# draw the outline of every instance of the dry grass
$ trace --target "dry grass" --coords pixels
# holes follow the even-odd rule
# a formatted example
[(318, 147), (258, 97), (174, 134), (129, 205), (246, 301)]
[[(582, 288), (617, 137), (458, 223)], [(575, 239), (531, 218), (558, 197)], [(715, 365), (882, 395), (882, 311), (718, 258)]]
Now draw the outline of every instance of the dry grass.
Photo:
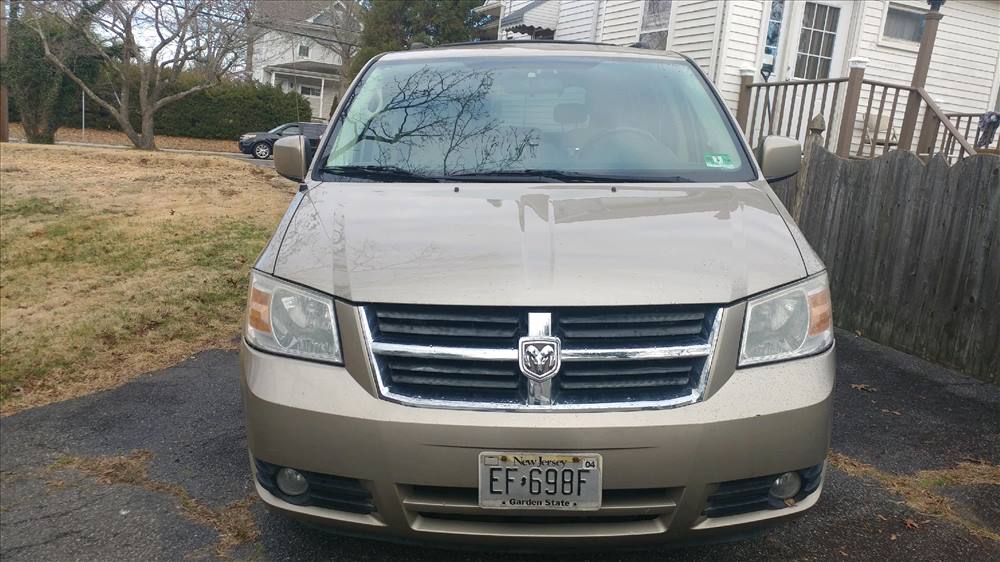
[(0, 144), (0, 396), (3, 414), (118, 385), (141, 373), (171, 365), (202, 348), (229, 345), (239, 328), (249, 265), (265, 243), (296, 187), (267, 170), (226, 158), (90, 148)]
[[(217, 510), (205, 505), (192, 498), (184, 488), (178, 485), (159, 482), (151, 479), (148, 473), (148, 463), (153, 455), (147, 451), (137, 451), (127, 456), (101, 457), (64, 457), (50, 467), (49, 474), (57, 470), (72, 469), (92, 477), (106, 485), (123, 484), (141, 487), (150, 491), (171, 496), (177, 503), (185, 517), (199, 524), (210, 527), (218, 533), (219, 539), (215, 547), (215, 554), (220, 557), (226, 557), (232, 548), (255, 541), (260, 536), (250, 509), (255, 501), (253, 495), (235, 502)], [(60, 487), (65, 485), (64, 480), (54, 480)]]
[(872, 466), (839, 453), (831, 452), (828, 458), (831, 466), (850, 475), (877, 481), (883, 486), (903, 498), (908, 506), (919, 513), (932, 517), (943, 519), (962, 526), (974, 535), (1000, 543), (1000, 535), (996, 530), (984, 527), (957, 514), (948, 498), (933, 491), (935, 487), (954, 485), (972, 485), (981, 484), (1000, 485), (1000, 466), (982, 462), (963, 462), (951, 469), (928, 470), (920, 471), (915, 476), (897, 475), (883, 472)]
[[(203, 139), (162, 135), (156, 135), (155, 140), (157, 147), (163, 149), (179, 149), (239, 153), (237, 139), (228, 140), (212, 139)], [(60, 142), (85, 142), (89, 144), (103, 144), (133, 147), (132, 143), (125, 134), (118, 131), (93, 129), (82, 130), (77, 128), (63, 127), (57, 131), (55, 141)], [(17, 140), (25, 140), (23, 129), (19, 124), (15, 123), (10, 125), (10, 138)]]

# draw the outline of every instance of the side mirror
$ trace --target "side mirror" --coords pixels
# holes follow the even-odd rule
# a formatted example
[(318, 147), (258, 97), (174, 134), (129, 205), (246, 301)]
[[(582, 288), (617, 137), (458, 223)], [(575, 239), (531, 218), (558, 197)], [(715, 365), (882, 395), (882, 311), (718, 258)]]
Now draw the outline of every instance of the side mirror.
[(766, 180), (770, 182), (782, 180), (792, 176), (798, 173), (802, 160), (802, 145), (797, 141), (788, 137), (774, 136), (764, 137), (762, 144), (757, 148), (757, 159)]
[(274, 143), (273, 156), (275, 170), (281, 175), (293, 181), (300, 182), (305, 177), (308, 166), (305, 156), (307, 141), (302, 135), (295, 135), (281, 138)]

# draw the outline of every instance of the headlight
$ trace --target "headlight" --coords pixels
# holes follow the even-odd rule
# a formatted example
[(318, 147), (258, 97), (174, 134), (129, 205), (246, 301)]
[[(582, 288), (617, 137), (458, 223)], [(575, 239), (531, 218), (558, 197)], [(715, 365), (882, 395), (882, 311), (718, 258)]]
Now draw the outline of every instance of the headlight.
[(832, 307), (826, 274), (822, 273), (791, 286), (751, 299), (748, 303), (740, 356), (740, 366), (783, 360), (818, 353), (829, 347), (833, 341)]
[(250, 344), (262, 350), (292, 356), (341, 364), (342, 359), (333, 300), (329, 296), (288, 283), (252, 270), (244, 334)]

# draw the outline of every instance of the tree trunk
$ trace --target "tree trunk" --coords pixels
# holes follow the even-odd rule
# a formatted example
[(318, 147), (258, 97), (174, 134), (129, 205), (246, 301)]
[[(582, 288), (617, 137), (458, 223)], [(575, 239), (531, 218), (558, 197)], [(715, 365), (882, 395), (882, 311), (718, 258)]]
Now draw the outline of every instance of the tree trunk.
[(141, 144), (137, 144), (136, 147), (144, 150), (156, 150), (154, 130), (154, 109), (147, 107), (142, 107), (141, 130)]

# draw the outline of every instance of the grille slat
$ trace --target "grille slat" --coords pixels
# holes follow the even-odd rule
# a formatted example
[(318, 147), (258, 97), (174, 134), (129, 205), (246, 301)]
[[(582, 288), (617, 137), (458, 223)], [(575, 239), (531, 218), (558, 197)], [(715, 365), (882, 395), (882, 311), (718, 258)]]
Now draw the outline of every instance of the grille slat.
[(592, 380), (583, 382), (569, 381), (561, 381), (561, 387), (568, 390), (593, 389), (611, 389), (634, 388), (656, 387), (663, 386), (686, 386), (689, 382), (689, 377), (658, 377), (656, 378), (639, 378), (608, 380)]
[(691, 373), (692, 365), (682, 365), (644, 364), (638, 361), (623, 364), (579, 363), (565, 366), (562, 375), (564, 377), (615, 377), (620, 376), (657, 375)]
[(562, 326), (562, 332), (566, 338), (574, 339), (617, 338), (640, 338), (694, 335), (701, 333), (702, 329), (701, 323), (688, 323), (665, 326), (655, 325), (641, 325), (633, 327), (598, 326), (588, 327)]
[(692, 321), (702, 321), (706, 318), (703, 312), (672, 313), (666, 312), (632, 312), (625, 314), (614, 313), (560, 312), (559, 321), (564, 324), (596, 324), (619, 323), (666, 323)]
[(380, 321), (384, 318), (417, 321), (447, 321), (468, 323), (469, 322), (507, 323), (516, 324), (520, 322), (520, 316), (515, 313), (491, 313), (479, 312), (471, 313), (439, 311), (409, 308), (397, 310), (377, 309), (377, 315)]
[(494, 389), (514, 389), (518, 388), (518, 381), (513, 379), (509, 381), (484, 379), (478, 379), (469, 377), (461, 378), (436, 377), (412, 375), (393, 373), (393, 381), (397, 384), (405, 384), (471, 388)]
[(412, 360), (407, 360), (392, 358), (387, 361), (388, 366), (395, 372), (406, 372), (425, 373), (494, 376), (510, 377), (516, 374), (516, 370), (511, 368), (499, 367), (492, 363), (487, 365), (470, 364), (469, 362)]
[(464, 338), (513, 338), (517, 332), (517, 325), (502, 325), (494, 326), (486, 323), (475, 325), (464, 324), (460, 325), (456, 324), (443, 325), (439, 324), (413, 324), (391, 321), (381, 321), (380, 326), (381, 333), (385, 335), (448, 336)]
[[(507, 409), (525, 405), (619, 408), (635, 403), (650, 405), (677, 405), (698, 401), (712, 350), (713, 321), (718, 318), (719, 308), (711, 306), (599, 307), (540, 310), (536, 308), (375, 304), (364, 307), (369, 342), (383, 394), (417, 405), (488, 407)], [(544, 392), (550, 393), (544, 402), (531, 401), (539, 387), (530, 385), (518, 366), (518, 339), (528, 335), (529, 314), (538, 327), (539, 315), (552, 315), (544, 332), (560, 339), (562, 366)]]

